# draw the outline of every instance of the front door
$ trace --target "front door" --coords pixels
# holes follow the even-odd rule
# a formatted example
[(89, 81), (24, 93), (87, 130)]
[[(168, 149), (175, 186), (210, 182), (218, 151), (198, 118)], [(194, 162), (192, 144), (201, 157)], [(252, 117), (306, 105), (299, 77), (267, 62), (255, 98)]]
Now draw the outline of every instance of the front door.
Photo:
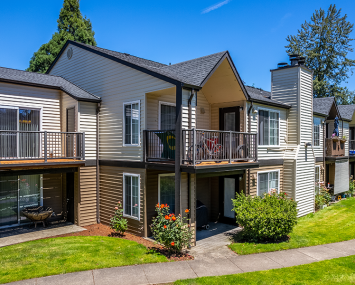
[(220, 177), (220, 221), (225, 223), (234, 224), (236, 223), (235, 217), (235, 213), (233, 210), (233, 204), (232, 199), (235, 199), (236, 195), (236, 193), (239, 193), (239, 178), (243, 176), (240, 174), (241, 175), (226, 176)]

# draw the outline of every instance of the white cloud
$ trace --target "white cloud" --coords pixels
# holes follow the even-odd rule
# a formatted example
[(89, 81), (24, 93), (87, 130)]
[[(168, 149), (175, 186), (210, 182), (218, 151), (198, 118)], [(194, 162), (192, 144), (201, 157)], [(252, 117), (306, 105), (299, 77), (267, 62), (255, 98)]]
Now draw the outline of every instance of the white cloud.
[(228, 4), (231, 0), (227, 0), (220, 2), (207, 8), (202, 11), (202, 14), (208, 13), (223, 6), (224, 5)]

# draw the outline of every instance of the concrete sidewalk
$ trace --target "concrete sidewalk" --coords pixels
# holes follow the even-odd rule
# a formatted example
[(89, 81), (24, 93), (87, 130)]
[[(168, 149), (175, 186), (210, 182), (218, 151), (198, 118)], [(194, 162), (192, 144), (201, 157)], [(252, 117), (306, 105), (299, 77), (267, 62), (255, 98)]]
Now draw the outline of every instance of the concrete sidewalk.
[(33, 279), (12, 283), (10, 284), (27, 285), (37, 285), (46, 284), (59, 285), (63, 284), (108, 285), (112, 284), (119, 285), (153, 284), (173, 282), (180, 279), (194, 278), (206, 276), (214, 276), (273, 269), (293, 266), (311, 263), (323, 260), (337, 258), (351, 255), (355, 255), (355, 240), (336, 243), (289, 250), (240, 256), (236, 254), (221, 258), (209, 258), (197, 260), (163, 263), (149, 264), (121, 267), (94, 270), (65, 274)]

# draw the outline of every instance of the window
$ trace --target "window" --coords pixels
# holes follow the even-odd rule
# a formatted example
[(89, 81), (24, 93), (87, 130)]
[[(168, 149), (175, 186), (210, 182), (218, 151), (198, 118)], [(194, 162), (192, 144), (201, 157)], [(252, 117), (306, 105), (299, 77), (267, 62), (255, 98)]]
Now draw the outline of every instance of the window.
[(315, 193), (317, 194), (319, 193), (320, 185), (319, 186), (320, 178), (320, 166), (315, 166)]
[[(36, 131), (40, 131), (41, 115), (40, 116), (41, 111), (38, 109), (15, 107), (0, 107), (0, 130), (9, 132), (0, 132), (0, 157), (40, 157), (40, 133), (30, 133)], [(16, 132), (20, 130), (20, 134)]]
[(276, 189), (277, 192), (279, 192), (279, 175), (280, 171), (278, 169), (277, 171), (269, 172), (259, 172), (258, 175), (258, 196), (262, 196), (265, 194), (263, 193), (267, 193), (272, 189)]
[(139, 145), (140, 137), (140, 105), (139, 101), (135, 101), (137, 102), (124, 103), (124, 145)]
[(161, 174), (159, 175), (159, 179), (158, 192), (159, 190), (158, 197), (158, 203), (161, 204), (168, 204), (170, 208), (170, 210), (173, 214), (175, 211), (175, 174)]
[(279, 113), (266, 110), (259, 110), (259, 145), (279, 145)]
[(173, 103), (171, 103), (159, 102), (160, 113), (160, 117), (159, 121), (160, 125), (160, 130), (175, 130), (176, 120), (176, 105)]
[(140, 175), (134, 174), (123, 174), (123, 202), (124, 214), (125, 216), (129, 216), (131, 217), (139, 220), (140, 216), (139, 214), (140, 210)]
[(313, 118), (313, 145), (316, 146), (320, 146), (320, 131), (321, 119), (319, 118)]

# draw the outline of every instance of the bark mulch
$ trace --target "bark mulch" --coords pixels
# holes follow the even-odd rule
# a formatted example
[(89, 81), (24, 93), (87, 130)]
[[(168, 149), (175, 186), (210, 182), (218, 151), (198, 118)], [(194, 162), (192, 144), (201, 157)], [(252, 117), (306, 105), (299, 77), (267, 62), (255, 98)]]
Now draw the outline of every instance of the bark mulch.
[(135, 235), (126, 232), (123, 236), (116, 233), (108, 226), (101, 224), (97, 224), (84, 227), (87, 230), (68, 234), (59, 235), (50, 237), (51, 238), (61, 237), (76, 236), (105, 236), (119, 238), (134, 241), (143, 245), (149, 249), (149, 250), (153, 250), (160, 253), (164, 255), (171, 261), (191, 260), (194, 259), (191, 255), (185, 253), (177, 254), (170, 254), (168, 250), (158, 244), (151, 241)]

